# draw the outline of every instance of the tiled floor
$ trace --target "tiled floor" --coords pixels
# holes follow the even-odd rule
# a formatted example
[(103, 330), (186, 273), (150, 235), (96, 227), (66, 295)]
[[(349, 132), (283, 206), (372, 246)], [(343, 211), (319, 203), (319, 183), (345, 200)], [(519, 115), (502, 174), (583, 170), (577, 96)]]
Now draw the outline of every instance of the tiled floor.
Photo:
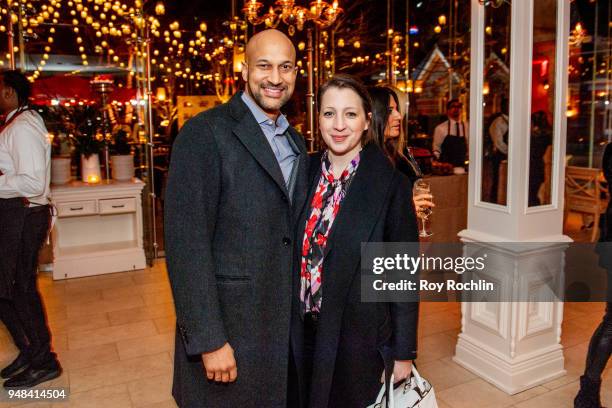
[[(54, 336), (54, 346), (65, 369), (61, 377), (43, 387), (70, 387), (69, 403), (30, 403), (18, 405), (23, 408), (38, 407), (109, 407), (113, 408), (134, 407), (175, 407), (170, 394), (171, 387), (174, 314), (170, 291), (164, 263), (160, 261), (152, 268), (147, 270), (54, 282), (48, 274), (41, 274), (40, 287), (47, 307), (49, 323)], [(588, 341), (603, 312), (603, 303), (566, 304), (562, 339), (565, 349), (567, 376), (513, 396), (509, 396), (451, 361), (460, 324), (459, 304), (423, 303), (419, 339), (420, 370), (435, 385), (440, 408), (484, 408), (488, 407), (553, 408), (572, 407), (572, 400), (578, 388), (577, 379), (583, 368)], [(14, 359), (16, 352), (4, 327), (0, 325), (0, 367)], [(612, 406), (612, 372), (608, 368), (605, 377), (603, 400)], [(14, 407), (14, 403), (0, 403), (0, 407)]]

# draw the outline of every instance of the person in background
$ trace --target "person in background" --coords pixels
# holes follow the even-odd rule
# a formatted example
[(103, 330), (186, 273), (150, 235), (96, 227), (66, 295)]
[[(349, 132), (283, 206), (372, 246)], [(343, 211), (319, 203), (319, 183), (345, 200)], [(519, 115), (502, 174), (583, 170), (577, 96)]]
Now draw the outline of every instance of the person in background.
[(548, 147), (552, 144), (552, 128), (547, 119), (546, 113), (542, 111), (533, 112), (531, 120), (532, 124), (531, 131), (530, 154), (529, 189), (528, 206), (537, 206), (543, 204), (538, 195), (540, 188), (545, 179), (545, 165), (544, 156)]
[(361, 261), (361, 246), (363, 242), (418, 242), (416, 219), (411, 201), (412, 189), (410, 180), (395, 169), (375, 142), (375, 131), (371, 125), (371, 103), (367, 90), (358, 80), (346, 75), (336, 75), (319, 89), (319, 127), (327, 149), (312, 158), (309, 177), (311, 188), (298, 225), (297, 244), (300, 251), (296, 262), (291, 340), (298, 376), (299, 407), (319, 408), (336, 407), (366, 407), (376, 399), (383, 370), (389, 376), (393, 373), (397, 382), (409, 377), (416, 352), (418, 302), (386, 303), (362, 302), (360, 273)]
[(51, 148), (45, 124), (39, 114), (27, 106), (31, 90), (30, 82), (20, 71), (11, 70), (0, 72), (0, 113), (6, 118), (0, 132), (0, 318), (6, 326), (20, 352), (17, 358), (0, 372), (0, 376), (7, 379), (2, 386), (6, 388), (32, 387), (60, 376), (62, 370), (55, 353), (51, 350), (51, 335), (46, 323), (44, 308), (37, 286), (38, 253), (48, 235), (51, 212), (49, 203), (50, 183), (50, 162)]
[[(372, 101), (372, 126), (377, 136), (376, 142), (397, 169), (409, 178), (413, 183), (418, 179), (423, 177), (421, 170), (410, 149), (406, 144), (406, 138), (402, 128), (402, 116), (400, 112), (399, 101), (398, 97), (395, 91), (389, 87), (383, 86), (367, 88)], [(420, 214), (424, 207), (433, 207), (435, 206), (431, 200), (433, 195), (427, 194), (422, 194), (413, 196), (413, 200), (417, 214)]]
[(508, 101), (506, 98), (502, 98), (501, 103), (501, 111), (493, 115), (491, 119), (490, 125), (488, 130), (491, 142), (491, 162), (492, 170), (491, 197), (491, 202), (497, 203), (497, 199), (499, 182), (499, 175), (500, 165), (502, 161), (507, 159), (508, 149)]
[(455, 167), (464, 168), (468, 149), (468, 139), (469, 126), (468, 121), (461, 121), (462, 103), (457, 99), (451, 99), (447, 104), (447, 115), (448, 119), (437, 126), (434, 131), (432, 149), (434, 156), (438, 161), (452, 164)]
[[(603, 218), (600, 240), (597, 246), (597, 251), (599, 255), (599, 265), (607, 270), (608, 281), (606, 310), (602, 321), (592, 336), (589, 346), (584, 373), (580, 378), (580, 389), (574, 401), (574, 408), (602, 408), (600, 397), (600, 393), (602, 381), (602, 375), (612, 352), (612, 252), (609, 247), (612, 240), (612, 199), (608, 205), (607, 210)], [(612, 144), (608, 143), (605, 149), (602, 162), (602, 170), (609, 186), (612, 182)]]

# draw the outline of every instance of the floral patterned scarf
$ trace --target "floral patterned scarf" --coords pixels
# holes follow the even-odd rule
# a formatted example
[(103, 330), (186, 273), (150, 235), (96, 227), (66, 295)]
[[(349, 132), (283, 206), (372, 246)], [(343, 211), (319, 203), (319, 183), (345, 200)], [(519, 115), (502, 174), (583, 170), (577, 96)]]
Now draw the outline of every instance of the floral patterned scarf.
[(328, 236), (338, 211), (359, 164), (360, 158), (360, 153), (353, 159), (338, 179), (335, 179), (331, 171), (331, 164), (328, 158), (327, 150), (323, 155), (321, 161), (321, 176), (310, 206), (310, 215), (306, 223), (302, 246), (300, 298), (302, 315), (309, 312), (320, 312), (322, 300), (322, 281), (324, 254)]

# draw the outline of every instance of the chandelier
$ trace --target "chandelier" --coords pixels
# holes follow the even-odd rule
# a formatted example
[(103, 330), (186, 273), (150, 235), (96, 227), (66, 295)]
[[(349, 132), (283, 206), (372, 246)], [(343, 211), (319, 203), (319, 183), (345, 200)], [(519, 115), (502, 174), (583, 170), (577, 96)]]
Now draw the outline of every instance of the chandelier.
[(295, 5), (294, 0), (277, 0), (274, 6), (269, 8), (268, 13), (260, 15), (260, 10), (264, 5), (256, 0), (246, 0), (243, 8), (243, 12), (250, 23), (254, 25), (265, 23), (266, 27), (271, 28), (276, 28), (281, 21), (289, 26), (288, 32), (292, 36), (295, 32), (295, 26), (299, 30), (303, 29), (306, 22), (311, 21), (323, 28), (328, 27), (334, 23), (342, 10), (338, 5), (338, 1), (334, 0), (331, 4), (323, 0), (318, 0), (310, 2), (310, 8)]

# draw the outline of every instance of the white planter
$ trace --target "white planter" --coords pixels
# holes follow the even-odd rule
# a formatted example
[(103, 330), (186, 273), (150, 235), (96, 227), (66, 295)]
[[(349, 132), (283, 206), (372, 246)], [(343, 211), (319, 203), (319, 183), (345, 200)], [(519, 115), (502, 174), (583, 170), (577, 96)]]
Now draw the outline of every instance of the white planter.
[(92, 154), (87, 158), (83, 155), (81, 155), (81, 176), (83, 181), (89, 183), (99, 183), (101, 180), (101, 176), (99, 156), (98, 154)]
[(134, 174), (134, 160), (132, 154), (128, 155), (115, 155), (111, 156), (112, 179), (119, 181), (129, 181), (133, 178)]
[(53, 157), (51, 160), (51, 183), (54, 184), (59, 185), (68, 183), (71, 179), (71, 157)]

